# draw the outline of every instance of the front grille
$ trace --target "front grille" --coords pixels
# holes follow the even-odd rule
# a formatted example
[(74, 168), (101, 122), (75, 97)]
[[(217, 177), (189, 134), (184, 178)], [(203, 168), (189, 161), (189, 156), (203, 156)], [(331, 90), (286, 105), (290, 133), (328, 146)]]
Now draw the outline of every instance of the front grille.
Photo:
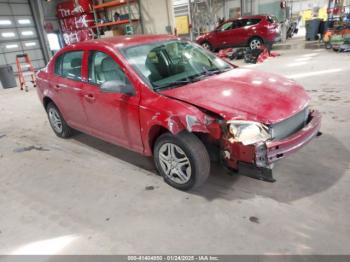
[(272, 139), (282, 139), (287, 137), (298, 131), (304, 127), (306, 125), (309, 113), (309, 109), (305, 107), (305, 109), (291, 117), (278, 123), (271, 125), (270, 128)]

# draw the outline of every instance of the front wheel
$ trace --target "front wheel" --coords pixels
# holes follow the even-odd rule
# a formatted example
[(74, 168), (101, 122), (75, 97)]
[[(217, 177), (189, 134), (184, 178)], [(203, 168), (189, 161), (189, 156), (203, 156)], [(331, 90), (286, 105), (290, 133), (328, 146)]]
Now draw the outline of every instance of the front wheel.
[(169, 133), (165, 133), (158, 138), (155, 144), (154, 151), (154, 159), (157, 170), (163, 177), (166, 183), (180, 190), (187, 190), (198, 187), (206, 181), (210, 172), (210, 161), (208, 153), (203, 143), (194, 134), (186, 132), (182, 132), (176, 135), (173, 135)]

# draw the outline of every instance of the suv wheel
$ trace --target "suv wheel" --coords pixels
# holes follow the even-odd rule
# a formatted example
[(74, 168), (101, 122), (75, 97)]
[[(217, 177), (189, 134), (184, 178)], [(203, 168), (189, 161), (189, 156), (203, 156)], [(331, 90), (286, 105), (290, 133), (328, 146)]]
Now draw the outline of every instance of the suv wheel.
[(157, 170), (163, 177), (166, 183), (180, 190), (188, 190), (192, 188), (198, 187), (204, 183), (208, 177), (210, 172), (210, 161), (208, 153), (204, 145), (194, 134), (186, 132), (182, 132), (174, 136), (169, 133), (165, 133), (158, 138), (155, 144), (154, 151), (154, 159)]
[(256, 37), (252, 38), (249, 42), (249, 46), (251, 50), (260, 49), (263, 43), (263, 42), (260, 38)]
[(47, 113), (50, 124), (53, 130), (57, 136), (63, 138), (67, 138), (71, 136), (74, 130), (70, 128), (65, 121), (62, 116), (57, 107), (53, 103), (49, 103), (46, 108)]

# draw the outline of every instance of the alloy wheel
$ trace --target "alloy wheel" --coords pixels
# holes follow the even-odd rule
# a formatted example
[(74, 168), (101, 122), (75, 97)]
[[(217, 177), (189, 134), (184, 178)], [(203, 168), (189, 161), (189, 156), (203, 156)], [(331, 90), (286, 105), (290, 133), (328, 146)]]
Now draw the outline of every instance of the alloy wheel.
[(261, 41), (258, 39), (253, 39), (250, 43), (250, 47), (252, 50), (257, 49), (259, 49), (261, 46)]
[(48, 113), (50, 122), (52, 126), (57, 133), (61, 133), (63, 131), (63, 127), (61, 118), (57, 110), (53, 108), (50, 108)]
[(190, 161), (184, 151), (178, 146), (174, 144), (170, 143), (165, 143), (160, 147), (159, 154), (159, 162), (163, 171), (167, 177), (174, 182), (178, 184), (185, 184), (190, 180), (192, 171)]

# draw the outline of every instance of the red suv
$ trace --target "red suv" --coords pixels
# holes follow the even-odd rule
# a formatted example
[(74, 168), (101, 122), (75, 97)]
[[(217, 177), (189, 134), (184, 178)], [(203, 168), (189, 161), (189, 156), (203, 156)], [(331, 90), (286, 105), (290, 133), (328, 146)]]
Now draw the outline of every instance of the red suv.
[(276, 19), (271, 16), (259, 15), (255, 16), (245, 16), (238, 19), (234, 19), (226, 21), (216, 28), (215, 30), (204, 35), (199, 36), (196, 40), (197, 43), (210, 50), (214, 51), (223, 48), (237, 46), (248, 46), (252, 49), (257, 49), (263, 44), (272, 44), (280, 40), (280, 27)]
[(53, 130), (58, 137), (67, 138), (76, 129), (147, 156), (153, 156), (157, 170), (169, 185), (184, 190), (201, 185), (207, 178), (210, 172), (210, 159), (216, 159), (231, 170), (240, 170), (245, 174), (262, 180), (273, 181), (271, 169), (274, 162), (285, 157), (300, 148), (317, 135), (320, 127), (320, 113), (309, 108), (309, 97), (302, 87), (293, 81), (277, 75), (245, 69), (237, 68), (194, 43), (171, 36), (148, 35), (144, 36), (119, 37), (87, 41), (65, 47), (56, 54), (45, 68), (38, 73), (37, 90), (40, 100), (43, 104)]

